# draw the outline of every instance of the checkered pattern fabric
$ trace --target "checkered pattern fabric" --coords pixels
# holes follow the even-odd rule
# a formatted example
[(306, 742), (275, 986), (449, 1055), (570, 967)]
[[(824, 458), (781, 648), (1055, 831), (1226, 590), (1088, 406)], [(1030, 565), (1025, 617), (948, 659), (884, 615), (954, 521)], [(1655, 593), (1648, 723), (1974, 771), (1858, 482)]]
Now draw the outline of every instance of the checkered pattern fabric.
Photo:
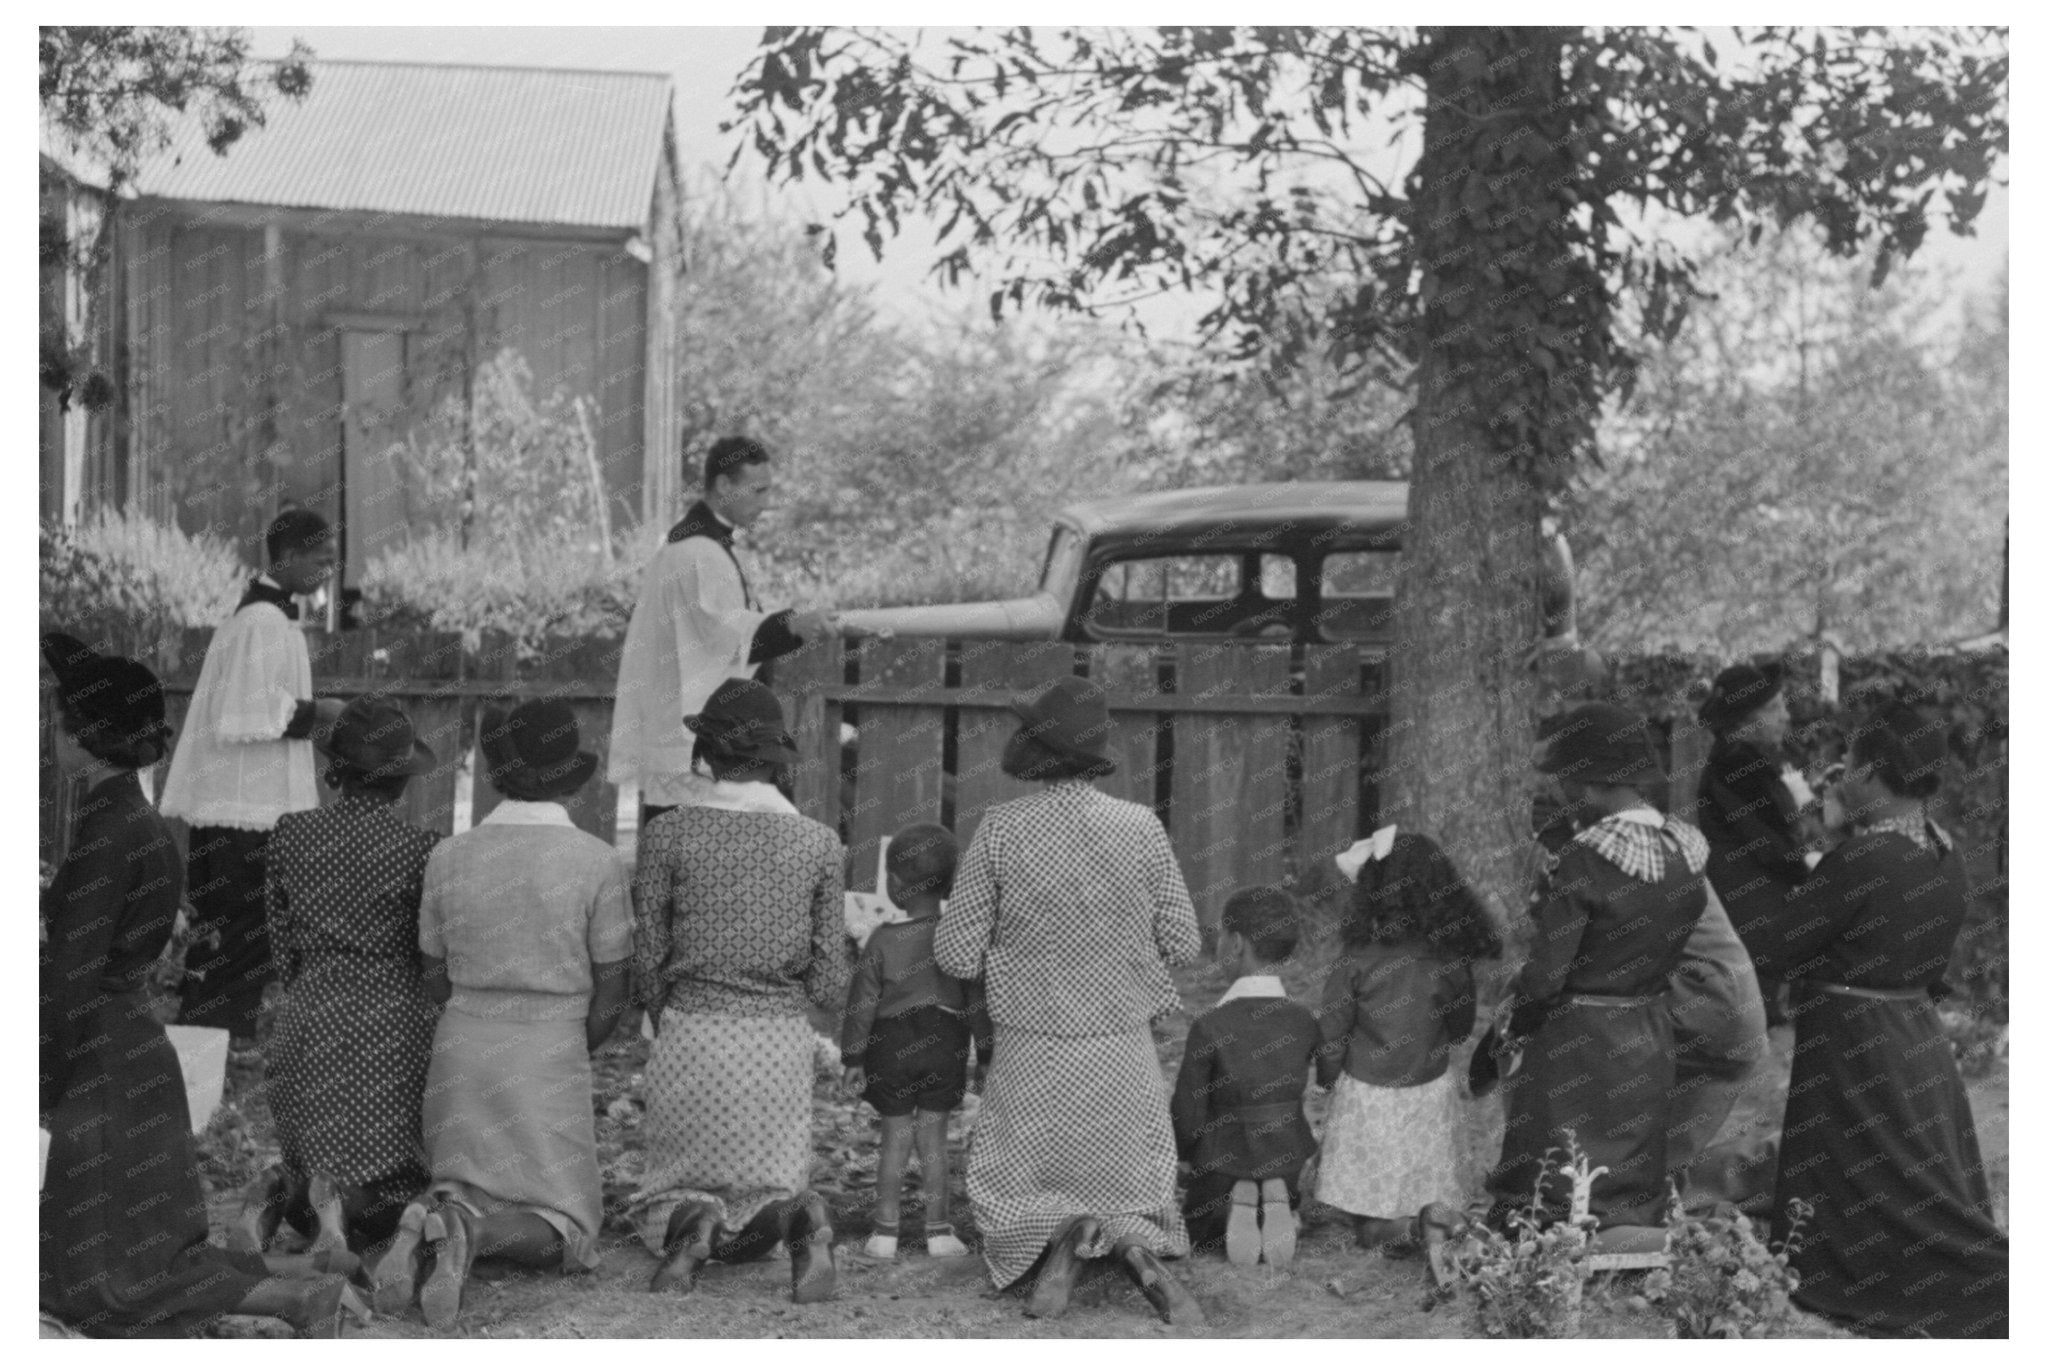
[(1151, 810), (1074, 781), (1049, 784), (1043, 791), (990, 808), (963, 857), (954, 888), (934, 937), (934, 957), (943, 971), (965, 979), (985, 975), (991, 1018), (1000, 1024), (1063, 1036), (1124, 1034), (1176, 1009), (1180, 1001), (1167, 968), (1195, 962), (1202, 946), (1194, 909), (1166, 833)]
[(1620, 816), (1609, 816), (1576, 835), (1577, 840), (1632, 878), (1653, 884), (1664, 879), (1668, 851), (1677, 851), (1690, 873), (1698, 874), (1705, 869), (1709, 848), (1703, 836), (1692, 826), (1667, 817), (1659, 826)]
[(1086, 1259), (1108, 1254), (1118, 1240), (1136, 1241), (1162, 1256), (1186, 1256), (1190, 1246), (1175, 1191), (1176, 1157), (1166, 1086), (1149, 1029), (1094, 1037), (1049, 1036), (998, 1025), (995, 1052), (969, 1152), (967, 1186), (990, 1280), (999, 1290), (1023, 1278), (1067, 1218), (1087, 1214), (1100, 1219), (1103, 1237), (1079, 1250)]
[(1894, 833), (1904, 835), (1924, 851), (1947, 853), (1953, 848), (1953, 839), (1934, 822), (1921, 816), (1901, 816), (1869, 823), (1861, 828), (1864, 834)]

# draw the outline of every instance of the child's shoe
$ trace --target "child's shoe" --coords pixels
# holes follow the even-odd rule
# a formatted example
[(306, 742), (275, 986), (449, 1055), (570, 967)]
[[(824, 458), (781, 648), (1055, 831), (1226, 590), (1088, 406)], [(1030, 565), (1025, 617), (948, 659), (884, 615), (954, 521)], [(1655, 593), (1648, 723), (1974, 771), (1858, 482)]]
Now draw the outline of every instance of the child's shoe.
[(1231, 1207), (1227, 1218), (1225, 1243), (1227, 1259), (1234, 1265), (1255, 1265), (1258, 1261), (1261, 1249), (1258, 1217), (1259, 1187), (1257, 1182), (1250, 1180), (1238, 1180), (1233, 1187)]
[(1275, 1178), (1265, 1180), (1261, 1187), (1261, 1239), (1264, 1258), (1269, 1267), (1284, 1269), (1291, 1266), (1296, 1250), (1296, 1224), (1285, 1180)]
[(951, 1224), (930, 1222), (927, 1226), (927, 1254), (934, 1258), (959, 1258), (969, 1255), (969, 1249), (955, 1234)]
[(873, 1231), (862, 1247), (862, 1255), (868, 1259), (887, 1262), (897, 1258), (900, 1225), (875, 1221)]

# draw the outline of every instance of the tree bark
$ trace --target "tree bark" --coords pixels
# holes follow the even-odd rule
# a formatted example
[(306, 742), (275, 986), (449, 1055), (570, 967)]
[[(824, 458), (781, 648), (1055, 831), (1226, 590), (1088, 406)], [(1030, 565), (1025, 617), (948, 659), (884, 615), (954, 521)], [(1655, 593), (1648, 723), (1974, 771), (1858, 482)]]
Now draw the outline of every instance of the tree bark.
[(1525, 660), (1540, 637), (1541, 517), (1546, 502), (1539, 472), (1553, 453), (1530, 448), (1525, 427), (1514, 433), (1502, 415), (1527, 399), (1529, 384), (1512, 376), (1545, 373), (1534, 353), (1541, 335), (1513, 324), (1538, 270), (1556, 271), (1567, 215), (1547, 207), (1541, 189), (1568, 168), (1569, 146), (1533, 133), (1553, 117), (1562, 60), (1562, 36), (1548, 29), (1470, 28), (1430, 33), (1421, 56), (1426, 93), (1424, 149), (1412, 182), (1424, 279), (1414, 418), (1414, 462), (1391, 673), (1391, 728), (1386, 786), (1392, 818), (1438, 840), (1507, 930), (1522, 922), (1537, 859), (1531, 837), (1534, 678)]

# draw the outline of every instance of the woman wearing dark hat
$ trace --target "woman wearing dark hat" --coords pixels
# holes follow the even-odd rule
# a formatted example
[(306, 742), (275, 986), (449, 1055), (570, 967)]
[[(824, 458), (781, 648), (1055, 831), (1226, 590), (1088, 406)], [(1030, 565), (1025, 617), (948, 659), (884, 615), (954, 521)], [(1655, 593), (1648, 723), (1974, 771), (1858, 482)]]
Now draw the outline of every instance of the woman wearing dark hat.
[(144, 796), (136, 773), (163, 758), (170, 738), (159, 681), (139, 662), (99, 655), (69, 635), (44, 636), (43, 653), (56, 677), (60, 724), (54, 745), (61, 770), (86, 784), (68, 854), (40, 901), (47, 934), (39, 952), (40, 1028), (39, 1105), (51, 1142), (39, 1204), (41, 1309), (89, 1336), (192, 1336), (224, 1313), (283, 1317), (308, 1334), (337, 1335), (342, 1311), (363, 1311), (340, 1274), (298, 1279), (270, 1278), (261, 1258), (209, 1245), (205, 1195), (195, 1166), (181, 1065), (150, 1005), (145, 984), (173, 929), (183, 885), (182, 864), (168, 828)]
[(1925, 803), (1937, 793), (1947, 750), (1939, 723), (1906, 706), (1892, 706), (1853, 731), (1841, 791), (1853, 834), (1823, 859), (1782, 916), (1763, 927), (1764, 943), (1792, 980), (1796, 1042), (1772, 1226), (1787, 1229), (1795, 1199), (1812, 1209), (1793, 1255), (1799, 1304), (1881, 1334), (2004, 1338), (2008, 1333), (2008, 1238), (1996, 1225), (1968, 1099), (1928, 991), (1942, 979), (1970, 894), (1961, 852), (1929, 816)]
[(1783, 747), (1790, 723), (1781, 666), (1738, 664), (1721, 671), (1697, 716), (1715, 736), (1702, 776), (1696, 816), (1710, 849), (1708, 874), (1740, 938), (1749, 949), (1773, 1024), (1784, 1022), (1777, 1001), (1784, 974), (1767, 956), (1757, 957), (1758, 926), (1783, 917), (1790, 894), (1808, 877), (1809, 865), (1801, 830), (1801, 810), (1813, 802), (1802, 776), (1788, 760)]
[(1027, 1313), (1049, 1317), (1064, 1312), (1080, 1258), (1113, 1257), (1169, 1322), (1200, 1324), (1202, 1309), (1158, 1260), (1188, 1254), (1188, 1236), (1175, 1192), (1176, 1150), (1166, 1087), (1149, 1024), (1180, 1006), (1168, 968), (1197, 960), (1202, 938), (1168, 837), (1151, 809), (1100, 793), (1089, 782), (1116, 769), (1104, 751), (1111, 732), (1106, 696), (1092, 681), (1065, 677), (1015, 708), (1022, 723), (1002, 755), (1005, 773), (1044, 784), (1042, 791), (991, 807), (977, 827), (935, 936), (935, 961), (948, 974), (969, 979), (983, 975), (997, 1042), (969, 1159), (967, 1182), (990, 1279), (1002, 1290), (1039, 1267)]
[(267, 845), (265, 899), (272, 956), (285, 989), (265, 1064), (267, 1094), (283, 1159), (251, 1185), (236, 1232), (247, 1249), (262, 1251), (283, 1217), (314, 1236), (314, 1255), (344, 1262), (338, 1254), (389, 1238), (404, 1207), (428, 1182), (420, 1113), (437, 1008), (424, 993), (417, 947), (424, 872), (439, 834), (398, 819), (392, 809), (412, 778), (431, 772), (436, 760), (401, 710), (383, 698), (360, 697), (348, 703), (327, 735), (317, 740), (326, 784), (341, 794), (331, 806), (281, 815)]
[(1667, 995), (1691, 934), (1707, 907), (1706, 844), (1696, 829), (1660, 814), (1642, 794), (1662, 777), (1643, 718), (1607, 703), (1587, 703), (1562, 716), (1536, 768), (1556, 777), (1582, 828), (1556, 857), (1539, 892), (1530, 959), (1516, 982), (1511, 1031), (1525, 1040), (1523, 1067), (1511, 1085), (1501, 1161), (1488, 1178), (1496, 1222), (1536, 1194), (1547, 1214), (1563, 1215), (1571, 1203), (1569, 1180), (1555, 1175), (1537, 1189), (1545, 1154), (1564, 1147), (1569, 1128), (1591, 1167), (1607, 1169), (1592, 1185), (1591, 1210), (1602, 1226), (1660, 1226), (1667, 1202), (1666, 1145), (1676, 1067)]
[(688, 1292), (706, 1261), (745, 1261), (788, 1246), (795, 1303), (828, 1299), (837, 1291), (829, 1208), (809, 1187), (815, 1039), (806, 1006), (838, 1013), (849, 983), (841, 844), (827, 827), (798, 813), (772, 782), (797, 757), (775, 696), (757, 681), (729, 678), (685, 724), (696, 735), (692, 762), (712, 779), (700, 801), (660, 814), (641, 831), (634, 882), (636, 991), (656, 1035), (646, 1067), (645, 1173), (634, 1201), (636, 1224), (647, 1247), (661, 1258), (649, 1288)]
[[(472, 1262), (492, 1256), (534, 1269), (594, 1269), (602, 1209), (589, 1054), (611, 1034), (628, 1001), (630, 914), (624, 870), (611, 844), (574, 826), (561, 800), (591, 780), (597, 756), (581, 749), (575, 715), (564, 702), (539, 699), (482, 717), (479, 740), (489, 781), (504, 799), (474, 828), (440, 842), (427, 863), (417, 942), (428, 996), (445, 1003), (434, 1035), (423, 1108), (423, 1129), (433, 1184), (401, 1217), (396, 1236), (375, 1271), (375, 1301), (383, 1312), (401, 1313), (416, 1294), (428, 1324), (445, 1329), (455, 1322)], [(421, 1283), (423, 1252), (433, 1252), (432, 1273)]]

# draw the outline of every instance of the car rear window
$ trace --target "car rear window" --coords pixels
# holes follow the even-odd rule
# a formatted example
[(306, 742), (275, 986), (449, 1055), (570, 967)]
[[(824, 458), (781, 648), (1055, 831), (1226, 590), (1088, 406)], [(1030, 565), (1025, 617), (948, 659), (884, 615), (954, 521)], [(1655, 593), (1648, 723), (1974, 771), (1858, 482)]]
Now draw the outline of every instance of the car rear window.
[(1322, 636), (1334, 640), (1391, 638), (1393, 627), (1393, 609), (1400, 557), (1397, 549), (1332, 553), (1323, 560), (1321, 603), (1317, 616)]

